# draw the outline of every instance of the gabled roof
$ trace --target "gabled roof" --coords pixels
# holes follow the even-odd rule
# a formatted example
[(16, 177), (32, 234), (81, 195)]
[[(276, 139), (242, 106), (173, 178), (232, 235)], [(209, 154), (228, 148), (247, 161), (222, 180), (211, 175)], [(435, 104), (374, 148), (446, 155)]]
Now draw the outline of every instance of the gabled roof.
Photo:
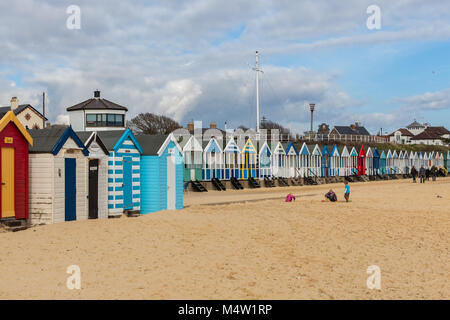
[(350, 154), (347, 147), (345, 146), (344, 145), (341, 151), (341, 157), (349, 157), (350, 155)]
[(104, 153), (108, 155), (109, 153), (108, 149), (107, 149), (97, 132), (81, 131), (80, 132), (76, 132), (77, 135), (87, 148), (89, 149), (90, 145), (95, 141), (97, 143)]
[(365, 156), (366, 154), (365, 155), (365, 150), (363, 145), (362, 144), (358, 155), (359, 156)]
[(244, 146), (241, 151), (241, 153), (251, 153), (249, 154), (257, 153), (256, 149), (253, 143), (250, 138), (248, 138)]
[(385, 159), (386, 158), (386, 154), (384, 150), (383, 149), (380, 155), (380, 159)]
[(379, 158), (380, 156), (380, 152), (379, 154), (378, 148), (374, 148), (373, 155), (374, 158)]
[(310, 152), (306, 144), (307, 143), (303, 143), (300, 149), (299, 154), (302, 155), (310, 155)]
[(285, 154), (286, 152), (284, 148), (282, 143), (280, 142), (275, 143), (277, 144), (271, 144), (271, 148), (272, 154)]
[(143, 150), (142, 155), (147, 156), (152, 156), (157, 155), (159, 156), (164, 153), (165, 150), (172, 141), (181, 155), (182, 151), (180, 146), (177, 142), (173, 134), (165, 135), (155, 135), (143, 134), (141, 135), (137, 135), (136, 138), (141, 146)]
[(319, 156), (323, 155), (322, 154), (320, 149), (318, 145), (316, 144), (314, 145), (307, 145), (307, 146), (310, 151), (310, 155)]
[(351, 151), (350, 152), (350, 156), (358, 156), (358, 154), (355, 147), (352, 147)]
[(259, 150), (259, 155), (261, 155), (263, 151), (265, 151), (267, 156), (270, 156), (272, 153), (268, 144), (267, 141), (264, 141), (264, 142), (261, 146)]
[(125, 140), (129, 138), (132, 140), (136, 147), (141, 154), (143, 152), (142, 148), (129, 128), (125, 130), (120, 130), (102, 131), (98, 131), (97, 133), (108, 150), (111, 151), (118, 149), (121, 144)]
[(66, 110), (68, 111), (85, 110), (120, 110), (127, 111), (129, 110), (125, 107), (115, 103), (103, 98), (92, 98), (67, 108)]
[(287, 146), (285, 147), (286, 153), (287, 156), (291, 151), (292, 150), (294, 151), (295, 155), (298, 155), (298, 152), (293, 143), (294, 142), (289, 142)]
[(421, 124), (416, 121), (413, 122), (406, 127), (408, 128), (417, 127), (424, 128), (425, 126)]
[(202, 145), (203, 145), (204, 150), (205, 154), (210, 149), (211, 145), (216, 145), (219, 150), (220, 153), (224, 152), (223, 151), (221, 144), (215, 137), (213, 137), (208, 141), (203, 141)]
[(322, 150), (322, 156), (330, 156), (331, 154), (327, 146), (328, 145), (324, 145), (323, 149)]
[[(29, 104), (21, 104), (23, 105), (19, 105), (14, 111), (14, 113), (16, 116), (28, 108), (32, 109), (37, 115), (43, 119), (47, 120), (47, 118), (42, 115), (43, 114)], [(0, 117), (1, 117), (7, 113), (9, 111), (11, 111), (11, 106), (7, 106), (3, 107), (0, 107)]]
[(366, 153), (366, 157), (373, 157), (373, 153), (371, 147), (369, 147)]
[(401, 128), (397, 130), (388, 135), (389, 136), (394, 136), (395, 134), (395, 132), (400, 131), (401, 135), (404, 136), (408, 136), (412, 137), (414, 136), (409, 130), (402, 128)]
[(436, 140), (441, 139), (442, 136), (450, 133), (446, 128), (442, 127), (427, 127), (424, 131), (413, 137), (411, 140)]
[(28, 130), (28, 131), (33, 139), (34, 143), (30, 149), (30, 153), (51, 153), (55, 156), (59, 152), (69, 138), (73, 140), (82, 151), (84, 155), (88, 156), (89, 154), (88, 150), (81, 140), (73, 130), (71, 126), (55, 126), (55, 127), (43, 129)]
[(239, 148), (239, 147), (234, 139), (233, 137), (231, 140), (230, 138), (224, 149), (224, 152), (229, 153), (239, 153), (242, 151)]
[(351, 126), (334, 126), (334, 128), (339, 134), (354, 135), (370, 135), (370, 133), (362, 126), (355, 126), (353, 130)]
[(184, 152), (189, 151), (195, 151), (202, 152), (203, 150), (202, 146), (195, 136), (191, 135), (187, 140), (187, 136), (183, 136), (183, 138), (181, 142), (179, 144), (181, 148), (182, 148)]
[(14, 124), (24, 137), (30, 145), (31, 146), (33, 146), (33, 140), (32, 138), (25, 128), (21, 123), (16, 116), (12, 111), (9, 111), (2, 116), (1, 115), (0, 124), (0, 133), (10, 122), (14, 123)]
[(335, 144), (332, 149), (331, 154), (331, 156), (340, 156), (340, 151), (337, 145)]

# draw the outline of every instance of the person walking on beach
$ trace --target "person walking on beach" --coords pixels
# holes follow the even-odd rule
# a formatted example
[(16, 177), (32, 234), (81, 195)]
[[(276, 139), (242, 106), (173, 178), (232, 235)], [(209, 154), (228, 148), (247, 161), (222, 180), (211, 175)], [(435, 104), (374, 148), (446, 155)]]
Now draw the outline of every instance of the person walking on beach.
[(437, 174), (437, 170), (438, 171), (436, 166), (433, 165), (430, 171), (432, 179), (432, 181), (436, 181)]
[(423, 166), (422, 165), (419, 171), (420, 184), (421, 183), (425, 183), (425, 170)]
[(416, 177), (418, 173), (415, 167), (413, 166), (411, 170), (411, 174), (413, 179), (413, 183), (416, 183)]
[(345, 186), (344, 197), (347, 203), (348, 201), (349, 203), (350, 190), (350, 186), (349, 186), (347, 181), (344, 182)]
[(430, 173), (430, 169), (427, 168), (425, 171), (425, 176), (427, 181), (429, 181)]

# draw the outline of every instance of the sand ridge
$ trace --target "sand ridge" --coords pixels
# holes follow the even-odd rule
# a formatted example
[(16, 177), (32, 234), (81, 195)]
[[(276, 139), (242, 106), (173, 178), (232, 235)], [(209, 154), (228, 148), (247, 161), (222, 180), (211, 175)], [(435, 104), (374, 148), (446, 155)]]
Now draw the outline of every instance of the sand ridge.
[[(37, 227), (16, 233), (1, 233), (0, 238), (3, 248), (0, 258), (0, 299), (53, 299), (450, 299), (450, 293), (450, 187), (450, 178), (443, 178), (424, 184), (412, 184), (410, 180), (398, 180), (351, 184), (351, 203), (343, 202), (343, 184), (223, 192), (189, 193), (185, 198), (186, 209), (175, 211), (164, 211), (136, 218), (78, 221)], [(66, 286), (66, 268), (73, 263), (81, 267), (82, 290), (68, 290)], [(369, 290), (366, 285), (368, 265), (378, 265), (381, 270), (381, 290)], [(337, 192), (340, 203), (321, 202), (324, 193), (331, 187)], [(286, 203), (281, 199), (290, 191), (298, 196), (295, 203)], [(257, 201), (214, 205), (211, 204), (238, 200), (258, 200)], [(279, 195), (280, 199), (265, 199)]]

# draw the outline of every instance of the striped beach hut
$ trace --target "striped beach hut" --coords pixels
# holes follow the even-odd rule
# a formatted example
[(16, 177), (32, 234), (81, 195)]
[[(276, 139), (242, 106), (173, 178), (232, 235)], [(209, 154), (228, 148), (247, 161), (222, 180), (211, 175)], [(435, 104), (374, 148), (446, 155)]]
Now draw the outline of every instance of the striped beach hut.
[(335, 144), (331, 150), (330, 155), (330, 165), (329, 172), (330, 176), (339, 176), (341, 165), (341, 158), (339, 149), (337, 145)]
[(310, 153), (306, 144), (307, 143), (303, 143), (299, 148), (298, 165), (300, 176), (304, 178), (308, 176), (308, 171), (310, 163)]
[(33, 145), (30, 149), (29, 168), (29, 195), (30, 199), (29, 206), (31, 224), (47, 224), (66, 221), (83, 220), (88, 218), (88, 204), (87, 159), (89, 152), (83, 143), (70, 126), (57, 126), (45, 129), (28, 130), (33, 140)]
[(29, 146), (33, 144), (33, 139), (18, 119), (13, 111), (8, 111), (0, 114), (0, 177), (2, 184), (0, 188), (0, 219), (8, 219), (27, 220), (29, 217)]
[(213, 137), (208, 141), (203, 142), (204, 147), (203, 156), (203, 168), (202, 179), (208, 181), (214, 178), (222, 179), (223, 157), (223, 150), (220, 142), (215, 138), (217, 137)]
[(310, 164), (308, 172), (309, 172), (308, 176), (315, 176), (320, 177), (321, 175), (321, 160), (322, 156), (321, 151), (318, 145), (316, 144), (314, 145), (308, 145), (308, 149), (310, 150)]
[(392, 154), (392, 161), (393, 173), (396, 174), (400, 173), (399, 170), (399, 156), (396, 150), (394, 150)]
[(387, 174), (386, 161), (386, 154), (385, 150), (382, 150), (380, 156), (379, 169), (380, 175), (385, 175)]
[(444, 167), (448, 170), (446, 171), (450, 170), (450, 151), (446, 151), (448, 152), (444, 153)]
[(126, 130), (108, 131), (98, 131), (98, 134), (109, 152), (108, 167), (108, 215), (111, 217), (116, 217), (121, 215), (126, 211), (140, 210), (140, 157), (142, 153), (142, 148), (130, 129)]
[(228, 180), (233, 177), (238, 179), (239, 177), (240, 161), (240, 157), (241, 151), (234, 138), (235, 137), (231, 137), (228, 142), (227, 142), (223, 152), (224, 166), (224, 171), (221, 178)]
[(360, 175), (366, 175), (366, 162), (365, 164), (366, 153), (362, 144), (358, 155), (357, 174)]
[(202, 172), (203, 152), (203, 148), (201, 144), (198, 140), (193, 134), (189, 136), (182, 136), (182, 139), (179, 144), (182, 149), (184, 161), (184, 169), (183, 180), (186, 181), (194, 180), (195, 181), (202, 181)]
[(88, 183), (88, 215), (89, 219), (106, 218), (108, 217), (108, 168), (109, 152), (97, 132), (90, 132), (84, 131), (82, 132), (77, 132), (77, 134), (85, 145), (89, 152), (87, 169)]
[(282, 143), (279, 142), (271, 144), (272, 158), (272, 172), (273, 176), (278, 177), (285, 177), (286, 175), (286, 151)]
[(326, 177), (330, 176), (330, 171), (329, 173), (331, 158), (331, 154), (329, 150), (327, 145), (324, 145), (324, 146), (321, 153), (322, 154), (321, 159), (321, 167), (320, 176), (322, 177)]
[(376, 175), (380, 174), (380, 154), (378, 148), (374, 148), (373, 155), (373, 174)]
[(258, 175), (259, 179), (264, 179), (264, 177), (271, 177), (272, 175), (272, 154), (269, 146), (267, 142), (265, 141), (264, 141), (259, 149), (259, 158)]
[(351, 161), (350, 154), (347, 147), (345, 146), (341, 146), (343, 147), (339, 147), (340, 151), (340, 162), (341, 162), (340, 166), (339, 175), (342, 176), (349, 176), (351, 173)]
[(141, 175), (141, 197), (140, 214), (146, 214), (164, 210), (183, 209), (183, 173), (184, 169), (183, 156), (183, 151), (172, 134), (168, 135), (141, 135), (135, 136), (142, 148), (140, 167)]
[(290, 178), (297, 177), (297, 165), (298, 151), (295, 146), (293, 142), (290, 142), (286, 144), (285, 143), (284, 147), (286, 151), (286, 165), (285, 176), (286, 178)]
[(350, 174), (353, 175), (357, 175), (358, 173), (358, 169), (357, 171), (358, 165), (358, 152), (357, 152), (355, 147), (352, 147), (350, 154), (350, 158), (351, 162), (350, 166), (351, 166)]
[(369, 175), (374, 175), (373, 162), (373, 152), (371, 147), (368, 147), (366, 154), (365, 164), (366, 168), (366, 174)]
[(240, 168), (240, 179), (257, 178), (257, 170), (258, 160), (257, 158), (258, 154), (257, 150), (255, 146), (250, 138), (248, 138), (245, 143), (241, 151)]
[(394, 167), (393, 163), (393, 159), (391, 150), (389, 149), (386, 155), (386, 173), (388, 174), (392, 174), (394, 173), (393, 168)]

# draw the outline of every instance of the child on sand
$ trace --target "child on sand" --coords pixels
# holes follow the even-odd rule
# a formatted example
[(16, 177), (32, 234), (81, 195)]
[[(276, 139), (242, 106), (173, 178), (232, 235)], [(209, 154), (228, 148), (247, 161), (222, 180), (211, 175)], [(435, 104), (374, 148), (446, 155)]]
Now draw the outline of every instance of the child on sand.
[(286, 198), (285, 202), (290, 202), (295, 201), (296, 198), (295, 197), (293, 194), (289, 193)]
[(345, 184), (345, 188), (344, 197), (346, 200), (346, 202), (349, 202), (350, 190), (350, 186), (349, 186), (347, 181), (345, 181), (344, 184)]
[(337, 201), (337, 197), (335, 193), (331, 188), (328, 193), (325, 194), (325, 198), (332, 202), (336, 202)]

